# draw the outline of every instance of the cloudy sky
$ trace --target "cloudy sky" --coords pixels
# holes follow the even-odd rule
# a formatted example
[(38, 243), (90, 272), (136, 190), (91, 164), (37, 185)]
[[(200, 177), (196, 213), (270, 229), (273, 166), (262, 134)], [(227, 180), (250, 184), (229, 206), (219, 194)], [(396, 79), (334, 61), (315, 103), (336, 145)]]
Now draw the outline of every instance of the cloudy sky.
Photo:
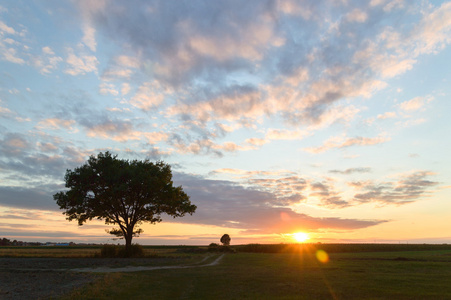
[(124, 159), (164, 160), (172, 166), (175, 184), (182, 186), (198, 209), (194, 215), (177, 219), (165, 218), (161, 224), (143, 226), (144, 232), (136, 242), (147, 244), (206, 244), (218, 241), (222, 233), (230, 233), (233, 243), (292, 242), (291, 233), (308, 232), (311, 242), (451, 242), (451, 158), (451, 123), (448, 115), (451, 110), (451, 1), (366, 0), (182, 1), (51, 1), (0, 1), (0, 237), (29, 241), (52, 241), (103, 242), (112, 240), (102, 222), (91, 222), (81, 227), (67, 221), (52, 198), (53, 194), (64, 189), (64, 171), (82, 165), (90, 155), (109, 150)]

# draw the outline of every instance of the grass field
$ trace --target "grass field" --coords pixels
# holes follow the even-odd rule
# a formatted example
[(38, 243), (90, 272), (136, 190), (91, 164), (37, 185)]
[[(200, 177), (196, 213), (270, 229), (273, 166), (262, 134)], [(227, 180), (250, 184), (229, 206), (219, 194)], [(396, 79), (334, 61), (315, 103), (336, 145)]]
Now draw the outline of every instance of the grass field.
[[(44, 246), (22, 247), (7, 246), (5, 247), (0, 247), (0, 257), (31, 257), (64, 258), (64, 257), (71, 258), (85, 258), (98, 256), (100, 253), (101, 246)], [(176, 252), (178, 248), (190, 248), (192, 247), (154, 246), (144, 246), (144, 252), (145, 256), (149, 257), (161, 255), (165, 255)]]
[[(321, 245), (284, 245), (250, 245), (236, 246), (237, 253), (227, 253), (218, 265), (205, 267), (178, 269), (167, 269), (126, 273), (96, 274), (97, 281), (69, 295), (63, 299), (266, 299), (451, 299), (451, 245), (382, 245), (378, 244), (356, 245), (327, 244)], [(89, 257), (100, 251), (100, 247), (39, 247), (33, 248), (1, 247), (0, 256), (15, 257)], [(145, 246), (146, 255), (166, 257), (177, 256), (177, 264), (191, 264), (201, 261), (205, 256), (211, 255), (211, 261), (220, 253), (198, 253), (197, 247), (167, 247)], [(160, 264), (158, 259), (148, 258), (154, 266)], [(317, 255), (319, 250), (324, 250), (321, 255)], [(167, 260), (162, 260), (161, 264), (167, 264)]]
[[(343, 251), (328, 254), (328, 261), (320, 262), (316, 254), (316, 246), (314, 250), (305, 248), (301, 251), (287, 251), (283, 253), (243, 253), (227, 254), (219, 265), (201, 268), (156, 270), (133, 273), (113, 273), (101, 275), (97, 282), (70, 295), (67, 299), (235, 299), (451, 299), (451, 250), (447, 247), (434, 246), (426, 248), (420, 245), (412, 246), (412, 251), (408, 251), (409, 247), (398, 246), (398, 250), (373, 252), (362, 250), (358, 252)], [(200, 259), (204, 254), (192, 254)]]

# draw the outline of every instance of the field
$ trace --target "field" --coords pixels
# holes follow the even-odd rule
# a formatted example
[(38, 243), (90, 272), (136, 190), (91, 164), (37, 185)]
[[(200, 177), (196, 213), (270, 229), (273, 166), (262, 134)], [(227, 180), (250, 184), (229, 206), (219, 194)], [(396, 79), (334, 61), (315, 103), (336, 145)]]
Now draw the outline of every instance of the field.
[[(70, 299), (258, 299), (451, 299), (451, 245), (314, 245), (254, 245), (236, 246), (237, 253), (227, 253), (217, 266), (193, 267), (207, 256), (209, 261), (217, 257), (222, 253), (203, 253), (192, 247), (146, 247), (147, 253), (151, 254), (151, 258), (131, 259), (105, 259), (84, 257), (64, 259), (61, 252), (55, 260), (73, 261), (74, 267), (67, 263), (65, 268), (69, 269), (78, 266), (94, 266), (105, 265), (116, 267), (125, 265), (172, 266), (183, 265), (192, 267), (172, 269), (158, 269), (147, 271), (122, 273), (118, 272), (94, 274), (87, 273), (63, 272), (84, 276), (86, 282), (62, 293), (55, 294), (55, 298)], [(46, 251), (65, 251), (63, 249), (43, 249), (42, 258), (0, 258), (0, 262), (10, 259), (21, 261), (44, 260), (51, 261)], [(69, 256), (75, 257), (78, 249), (66, 249)], [(87, 254), (87, 249), (80, 249), (79, 254)]]

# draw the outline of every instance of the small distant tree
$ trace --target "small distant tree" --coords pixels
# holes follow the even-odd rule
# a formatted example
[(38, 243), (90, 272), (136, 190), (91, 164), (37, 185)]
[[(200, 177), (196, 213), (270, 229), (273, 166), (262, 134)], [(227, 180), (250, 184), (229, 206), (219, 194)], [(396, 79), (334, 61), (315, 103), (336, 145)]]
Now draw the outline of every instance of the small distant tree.
[(220, 242), (225, 246), (229, 246), (230, 244), (231, 239), (229, 235), (227, 234), (225, 234), (221, 237)]
[(188, 196), (181, 187), (173, 187), (171, 167), (163, 162), (153, 163), (147, 160), (143, 161), (133, 160), (134, 161), (122, 160), (108, 153), (99, 153), (97, 157), (91, 156), (85, 164), (73, 171), (67, 170), (65, 177), (67, 191), (57, 193), (53, 196), (60, 208), (65, 210), (64, 213), (69, 221), (76, 220), (81, 227), (87, 220), (97, 219), (104, 220), (106, 224), (112, 224), (120, 226), (109, 231), (109, 233), (125, 240), (126, 244), (126, 256), (131, 253), (132, 239), (143, 231), (137, 227), (143, 222), (156, 223), (161, 221), (161, 214), (165, 213), (173, 217), (182, 217), (187, 213), (194, 214), (196, 206), (191, 203)]

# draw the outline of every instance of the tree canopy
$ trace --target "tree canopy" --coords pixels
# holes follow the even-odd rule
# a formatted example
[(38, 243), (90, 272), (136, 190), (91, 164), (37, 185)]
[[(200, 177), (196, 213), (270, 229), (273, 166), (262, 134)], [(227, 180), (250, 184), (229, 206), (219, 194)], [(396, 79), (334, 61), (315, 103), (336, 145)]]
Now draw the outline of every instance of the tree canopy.
[(221, 238), (220, 240), (223, 245), (225, 246), (229, 246), (230, 244), (231, 239), (229, 235), (228, 234), (224, 234)]
[(66, 170), (65, 180), (67, 191), (58, 192), (53, 196), (60, 208), (65, 210), (68, 221), (77, 220), (80, 226), (89, 220), (95, 219), (104, 220), (106, 224), (112, 224), (120, 226), (109, 231), (109, 233), (126, 240), (126, 251), (130, 248), (133, 237), (138, 235), (143, 231), (137, 227), (144, 222), (154, 223), (161, 222), (161, 215), (164, 213), (173, 217), (183, 217), (186, 213), (193, 214), (197, 207), (191, 203), (189, 197), (183, 190), (181, 186), (173, 187), (171, 166), (161, 161), (154, 163), (147, 160), (142, 161), (136, 160), (122, 160), (108, 152), (100, 152), (97, 157), (91, 156), (85, 164), (73, 170)]

